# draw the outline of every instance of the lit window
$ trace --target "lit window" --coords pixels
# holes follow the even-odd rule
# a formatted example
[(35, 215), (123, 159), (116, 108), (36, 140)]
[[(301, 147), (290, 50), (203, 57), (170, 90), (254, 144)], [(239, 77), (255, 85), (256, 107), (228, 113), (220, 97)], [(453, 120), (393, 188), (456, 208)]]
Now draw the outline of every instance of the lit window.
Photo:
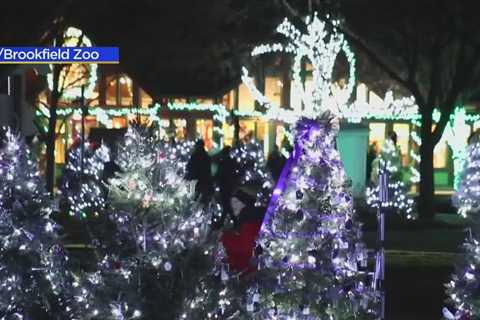
[(205, 146), (209, 151), (213, 146), (213, 122), (212, 120), (202, 119), (198, 119), (200, 120), (196, 120), (196, 128), (197, 134), (200, 138), (204, 140), (205, 144)]
[(178, 140), (182, 140), (186, 139), (186, 134), (187, 130), (186, 127), (187, 123), (185, 119), (174, 119), (175, 133), (175, 138)]
[(394, 131), (397, 135), (397, 144), (400, 148), (402, 159), (402, 165), (407, 167), (408, 163), (408, 155), (410, 136), (410, 131), (409, 124), (401, 123), (397, 123), (393, 125), (393, 129)]
[(268, 100), (269, 101), (278, 106), (282, 105), (281, 104), (281, 97), (283, 84), (282, 83), (279, 79), (278, 77), (266, 77), (265, 82), (265, 95)]
[(239, 135), (239, 139), (242, 141), (247, 142), (253, 138), (255, 138), (255, 121), (253, 120), (240, 120), (239, 122), (240, 128)]
[(448, 147), (446, 141), (442, 139), (435, 147), (434, 150), (434, 168), (437, 169), (447, 168), (448, 156)]
[(370, 123), (369, 126), (369, 145), (373, 144), (375, 141), (380, 149), (383, 145), (385, 140), (386, 123)]
[(113, 117), (112, 120), (112, 124), (113, 128), (118, 129), (122, 128), (126, 128), (127, 126), (127, 119), (124, 117)]
[(224, 122), (223, 125), (223, 134), (224, 132), (223, 139), (224, 139), (223, 142), (225, 146), (231, 146), (233, 145), (234, 131), (235, 130), (234, 125), (229, 125), (228, 123)]
[(149, 95), (142, 89), (140, 89), (140, 106), (143, 107), (149, 107), (153, 102), (153, 101), (150, 95)]
[(243, 84), (240, 84), (239, 89), (239, 110), (245, 112), (247, 112), (254, 111), (255, 107), (255, 102), (247, 87)]

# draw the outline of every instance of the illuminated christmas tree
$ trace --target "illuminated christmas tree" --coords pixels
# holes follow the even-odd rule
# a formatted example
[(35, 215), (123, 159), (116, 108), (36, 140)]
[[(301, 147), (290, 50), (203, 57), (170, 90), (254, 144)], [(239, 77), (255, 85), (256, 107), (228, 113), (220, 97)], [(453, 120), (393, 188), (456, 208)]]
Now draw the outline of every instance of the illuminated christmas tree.
[(276, 188), (258, 240), (258, 269), (253, 280), (248, 281), (239, 274), (230, 273), (221, 253), (217, 259), (216, 267), (208, 278), (203, 281), (185, 309), (183, 319), (324, 319), (374, 319), (376, 314), (376, 296), (369, 283), (366, 246), (362, 243), (360, 226), (355, 220), (352, 198), (346, 187), (347, 181), (339, 155), (334, 147), (336, 131), (329, 119), (315, 120), (304, 119), (299, 122), (297, 129), (297, 147), (290, 161), (292, 166), (284, 171)]
[(477, 234), (470, 237), (464, 242), (463, 246), (465, 250), (465, 257), (463, 261), (456, 266), (456, 270), (451, 279), (446, 285), (446, 293), (448, 297), (447, 302), (454, 310), (452, 313), (448, 308), (444, 308), (444, 315), (447, 320), (464, 320), (477, 319), (480, 315), (480, 293), (479, 289), (480, 271), (480, 244)]
[[(374, 161), (373, 165), (372, 180), (374, 187), (368, 187), (366, 193), (366, 200), (368, 205), (372, 208), (377, 208), (380, 206), (385, 209), (390, 210), (403, 215), (408, 219), (411, 219), (415, 217), (415, 204), (413, 198), (408, 195), (408, 186), (402, 181), (400, 157), (400, 150), (391, 139), (387, 139), (385, 142), (379, 155)], [(379, 192), (378, 188), (378, 176), (386, 170), (388, 177), (388, 186), (389, 202), (381, 202), (378, 196)]]
[(234, 160), (236, 160), (238, 170), (237, 174), (239, 178), (239, 182), (241, 186), (253, 186), (257, 191), (257, 206), (266, 206), (270, 198), (273, 185), (273, 180), (266, 166), (266, 161), (264, 155), (263, 147), (258, 142), (254, 141), (246, 144), (240, 145), (233, 149), (231, 155)]
[(480, 241), (480, 221), (478, 215), (480, 208), (480, 189), (479, 185), (480, 179), (480, 144), (477, 140), (471, 142), (467, 149), (467, 154), (464, 169), (461, 175), (459, 188), (453, 197), (453, 203), (458, 209), (459, 214), (465, 217), (469, 217), (473, 224), (469, 235), (463, 245), (465, 251), (465, 255), (461, 262), (456, 265), (456, 270), (451, 279), (446, 285), (446, 291), (448, 298), (447, 302), (454, 311), (444, 308), (444, 315), (446, 319), (453, 320), (457, 319), (466, 320), (475, 319), (480, 316)]
[(77, 313), (83, 314), (85, 319), (174, 319), (179, 311), (184, 295), (193, 288), (199, 276), (205, 274), (210, 268), (209, 249), (211, 245), (208, 236), (212, 212), (219, 209), (215, 205), (204, 207), (194, 199), (193, 185), (183, 179), (186, 164), (176, 157), (182, 153), (179, 149), (161, 141), (147, 129), (130, 127), (126, 134), (124, 143), (119, 146), (117, 162), (121, 170), (109, 183), (109, 209), (104, 224), (93, 227), (92, 232), (95, 236), (93, 243), (99, 260), (97, 273), (79, 275), (76, 300), (87, 301), (77, 310), (72, 307), (72, 314)]
[(329, 317), (331, 319), (374, 319), (376, 315), (375, 296), (373, 290), (368, 286), (366, 246), (362, 243), (360, 225), (355, 220), (352, 197), (347, 188), (348, 182), (338, 153), (335, 149), (335, 140), (338, 127), (327, 118), (316, 120), (303, 119), (298, 123), (296, 131), (296, 148), (291, 160), (292, 166), (283, 173), (276, 190), (284, 189), (277, 202), (272, 202), (264, 222), (258, 243), (263, 252), (259, 257), (259, 269), (256, 284), (250, 288), (247, 300), (247, 307), (255, 317), (265, 319), (321, 319)]
[(69, 151), (62, 184), (60, 196), (70, 216), (75, 216), (79, 218), (94, 217), (98, 216), (105, 208), (106, 192), (102, 179), (103, 172), (105, 163), (110, 161), (110, 153), (107, 147), (103, 145), (97, 148), (93, 145), (87, 142), (84, 144), (83, 165), (82, 162), (82, 152), (80, 143)]
[(52, 213), (52, 204), (44, 187), (44, 182), (39, 175), (36, 162), (29, 150), (18, 136), (7, 130), (5, 134), (6, 140), (0, 142), (0, 294), (0, 319), (36, 319), (40, 318), (59, 319), (58, 315), (62, 309), (61, 294), (65, 294), (65, 267), (66, 259), (63, 248), (59, 243), (58, 234), (58, 225), (49, 217)]
[(460, 178), (460, 185), (452, 200), (454, 206), (458, 208), (458, 213), (464, 217), (471, 216), (475, 216), (480, 210), (480, 142), (476, 142), (468, 145), (466, 160), (464, 164), (464, 168)]

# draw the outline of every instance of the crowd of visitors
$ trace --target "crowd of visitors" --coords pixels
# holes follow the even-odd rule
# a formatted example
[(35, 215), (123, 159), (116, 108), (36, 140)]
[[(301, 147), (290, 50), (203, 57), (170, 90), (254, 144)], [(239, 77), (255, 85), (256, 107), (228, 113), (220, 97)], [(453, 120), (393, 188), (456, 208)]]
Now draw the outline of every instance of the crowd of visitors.
[[(212, 197), (216, 197), (222, 208), (222, 215), (214, 221), (214, 228), (221, 228), (227, 221), (231, 222), (236, 229), (240, 228), (241, 224), (248, 220), (257, 219), (262, 219), (265, 208), (259, 208), (255, 207), (255, 196), (256, 192), (255, 188), (260, 186), (246, 186), (242, 185), (240, 176), (244, 169), (232, 156), (232, 147), (226, 146), (217, 154), (210, 156), (205, 149), (204, 141), (199, 139), (196, 143), (186, 167), (186, 179), (196, 181), (195, 193), (197, 198), (205, 205), (211, 201)], [(274, 180), (278, 179), (286, 159), (280, 152), (277, 146), (268, 156), (267, 167)]]

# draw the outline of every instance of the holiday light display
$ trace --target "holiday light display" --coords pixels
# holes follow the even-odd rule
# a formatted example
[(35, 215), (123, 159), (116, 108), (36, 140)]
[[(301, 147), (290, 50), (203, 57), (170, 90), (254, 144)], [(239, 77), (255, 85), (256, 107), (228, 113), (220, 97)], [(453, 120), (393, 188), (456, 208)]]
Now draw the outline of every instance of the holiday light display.
[(280, 319), (289, 317), (303, 319), (348, 319), (352, 317), (374, 319), (376, 315), (375, 294), (369, 285), (369, 277), (366, 271), (367, 261), (367, 254), (365, 246), (361, 241), (361, 227), (355, 220), (352, 197), (347, 188), (348, 182), (338, 153), (334, 147), (339, 125), (325, 117), (318, 120), (303, 119), (296, 126), (296, 145), (290, 170), (283, 173), (274, 193), (279, 194), (278, 200), (271, 203), (263, 224), (258, 243), (264, 252), (259, 256), (259, 273), (257, 284), (247, 301), (260, 303), (261, 307), (256, 308), (253, 304), (253, 314), (265, 319)]
[(187, 145), (174, 145), (161, 141), (152, 130), (133, 125), (126, 133), (124, 143), (119, 146), (117, 162), (122, 171), (109, 181), (109, 208), (104, 224), (92, 227), (93, 243), (97, 256), (102, 257), (98, 263), (98, 270), (92, 274), (79, 275), (77, 279), (75, 300), (83, 303), (71, 304), (71, 317), (78, 313), (83, 314), (82, 319), (174, 319), (185, 294), (192, 288), (200, 276), (212, 267), (209, 264), (210, 239), (208, 235), (212, 215), (220, 209), (215, 204), (205, 207), (194, 200), (193, 185), (183, 180)]
[(402, 180), (400, 168), (401, 168), (400, 159), (400, 149), (395, 145), (391, 139), (387, 139), (383, 145), (381, 153), (374, 162), (372, 175), (378, 177), (382, 172), (386, 172), (388, 176), (388, 187), (389, 201), (386, 202), (380, 201), (379, 196), (377, 181), (375, 178), (373, 182), (376, 186), (374, 187), (368, 187), (366, 191), (366, 198), (367, 204), (372, 208), (377, 208), (380, 206), (385, 209), (395, 211), (409, 219), (415, 218), (414, 201), (408, 194), (408, 188)]
[(60, 197), (65, 201), (66, 208), (71, 216), (75, 216), (79, 218), (85, 218), (88, 216), (94, 217), (99, 215), (99, 213), (105, 209), (106, 190), (103, 184), (102, 177), (105, 163), (110, 161), (110, 153), (107, 147), (103, 145), (97, 148), (86, 141), (84, 148), (83, 161), (82, 158), (82, 148), (80, 144), (70, 150), (68, 154), (68, 160), (65, 168)]
[(451, 279), (446, 285), (447, 302), (450, 306), (444, 308), (443, 313), (446, 320), (464, 320), (477, 319), (480, 314), (480, 307), (478, 295), (478, 290), (480, 275), (480, 243), (478, 239), (478, 229), (479, 231), (478, 217), (474, 221), (473, 231), (467, 238), (463, 245), (465, 252), (464, 258), (460, 263), (456, 265), (456, 272), (452, 274)]
[(458, 208), (458, 213), (464, 217), (471, 216), (475, 217), (480, 211), (480, 142), (476, 141), (468, 146), (465, 164), (460, 180), (460, 184), (458, 189), (452, 199), (454, 206)]
[(244, 279), (242, 273), (236, 274), (229, 271), (221, 249), (217, 257), (217, 264), (211, 275), (200, 284), (195, 294), (185, 307), (182, 319), (302, 319), (306, 320), (327, 319), (375, 319), (377, 310), (375, 293), (371, 286), (371, 275), (366, 271), (367, 263), (366, 247), (361, 241), (360, 225), (355, 221), (352, 198), (346, 188), (347, 181), (338, 152), (334, 148), (336, 129), (329, 119), (315, 120), (304, 119), (298, 124), (296, 134), (297, 142), (293, 157), (289, 160), (291, 167), (287, 164), (276, 188), (261, 230), (256, 251), (259, 270), (255, 274), (253, 282)]
[[(375, 319), (378, 313), (376, 292), (371, 285), (367, 270), (367, 254), (365, 246), (361, 241), (361, 227), (355, 220), (351, 193), (347, 189), (347, 181), (340, 157), (335, 148), (335, 141), (339, 126), (326, 112), (319, 118), (319, 113), (334, 106), (331, 99), (331, 75), (336, 56), (342, 47), (343, 39), (335, 33), (327, 36), (324, 23), (314, 16), (313, 22), (307, 21), (308, 34), (303, 35), (286, 20), (276, 29), (290, 41), (285, 45), (276, 44), (257, 47), (251, 55), (282, 51), (295, 54), (297, 64), (307, 55), (312, 64), (314, 75), (312, 89), (301, 92), (304, 109), (297, 110), (297, 122), (295, 136), (295, 150), (284, 167), (273, 193), (257, 240), (256, 263), (258, 270), (255, 275), (242, 278), (243, 274), (230, 274), (221, 250), (217, 258), (217, 265), (210, 278), (201, 283), (196, 292), (184, 309), (183, 319), (301, 319), (306, 320), (329, 319)], [(244, 69), (243, 81), (257, 101), (271, 110), (277, 109), (254, 85), (253, 79), (248, 76), (248, 71)], [(294, 83), (299, 77), (294, 75)]]
[(58, 226), (50, 217), (52, 210), (52, 205), (36, 166), (36, 162), (28, 149), (18, 136), (7, 130), (5, 134), (6, 140), (0, 142), (0, 319), (36, 319), (40, 318), (57, 319), (57, 313), (63, 310), (61, 295), (65, 293), (65, 267), (66, 259), (63, 248), (60, 244), (58, 237)]
[[(348, 106), (347, 102), (351, 95), (355, 84), (355, 58), (342, 34), (337, 32), (338, 21), (331, 21), (331, 26), (333, 30), (329, 31), (326, 23), (320, 20), (315, 13), (313, 20), (309, 17), (306, 22), (307, 33), (303, 34), (286, 18), (278, 27), (276, 31), (287, 39), (287, 43), (265, 44), (255, 47), (251, 55), (255, 57), (267, 53), (274, 53), (281, 52), (293, 55), (294, 59), (292, 70), (292, 90), (299, 103), (293, 104), (292, 117), (297, 119), (302, 115), (314, 117), (321, 111), (329, 110), (340, 116)], [(332, 94), (336, 90), (332, 84), (332, 76), (337, 56), (342, 50), (345, 54), (350, 67), (349, 74), (349, 79), (345, 88), (341, 90), (341, 94)], [(250, 77), (247, 69), (243, 68), (242, 80), (257, 101), (269, 109), (280, 110), (280, 107), (270, 102), (265, 95), (256, 88), (254, 79)], [(302, 81), (301, 70), (302, 63), (306, 58), (312, 66), (312, 80), (310, 86), (305, 86)]]
[(264, 155), (263, 148), (258, 142), (254, 141), (235, 147), (232, 151), (231, 156), (237, 163), (237, 174), (240, 178), (240, 184), (246, 186), (251, 185), (255, 186), (258, 190), (257, 194), (256, 205), (261, 206), (266, 206), (269, 200), (273, 186), (273, 181), (271, 176), (267, 169)]

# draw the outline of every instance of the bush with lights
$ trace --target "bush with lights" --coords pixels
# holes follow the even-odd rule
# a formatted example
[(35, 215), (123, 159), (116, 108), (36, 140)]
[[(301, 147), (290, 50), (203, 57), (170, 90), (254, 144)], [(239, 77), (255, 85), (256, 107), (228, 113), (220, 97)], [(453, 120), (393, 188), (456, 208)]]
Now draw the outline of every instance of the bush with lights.
[(110, 153), (107, 147), (103, 145), (97, 148), (92, 144), (88, 142), (84, 143), (83, 164), (82, 163), (82, 151), (81, 142), (68, 151), (68, 159), (65, 168), (62, 184), (60, 190), (60, 195), (62, 206), (66, 209), (70, 216), (74, 216), (81, 219), (89, 217), (97, 217), (105, 209), (106, 201), (106, 190), (102, 180), (103, 172), (105, 163), (110, 162)]
[(203, 206), (194, 200), (193, 185), (183, 179), (185, 168), (185, 162), (179, 159), (184, 152), (180, 145), (173, 145), (160, 141), (152, 130), (136, 126), (128, 128), (124, 143), (119, 146), (117, 163), (122, 171), (109, 181), (109, 208), (103, 223), (92, 227), (93, 243), (98, 260), (98, 269), (95, 273), (79, 275), (76, 285), (77, 289), (77, 301), (87, 301), (79, 306), (72, 305), (72, 313), (80, 313), (84, 319), (174, 319), (182, 303), (184, 295), (193, 288), (198, 278), (211, 268), (209, 254), (211, 239), (209, 235), (211, 215), (219, 209), (217, 205)]
[(327, 117), (317, 120), (301, 119), (296, 130), (296, 148), (289, 162), (293, 164), (288, 172), (284, 171), (274, 192), (257, 243), (256, 253), (258, 270), (254, 273), (228, 273), (228, 266), (220, 253), (216, 267), (208, 279), (201, 283), (196, 292), (184, 309), (183, 319), (302, 319), (306, 320), (323, 319), (375, 319), (377, 312), (376, 296), (370, 285), (370, 276), (367, 270), (367, 250), (361, 239), (361, 227), (355, 219), (351, 195), (347, 190), (347, 179), (338, 153), (334, 147), (337, 127)]
[[(415, 207), (415, 203), (412, 197), (408, 193), (409, 187), (402, 180), (400, 158), (400, 150), (391, 139), (387, 139), (382, 148), (381, 152), (375, 160), (373, 166), (372, 179), (373, 187), (368, 187), (366, 191), (366, 197), (367, 205), (372, 208), (376, 209), (380, 206), (385, 209), (400, 214), (408, 219), (412, 219), (416, 217)], [(389, 202), (381, 202), (378, 196), (379, 194), (378, 178), (385, 170), (388, 176), (388, 186)]]
[(48, 194), (44, 188), (44, 182), (40, 177), (37, 167), (37, 162), (21, 139), (10, 131), (5, 130), (5, 141), (0, 141), (0, 319), (60, 319), (59, 315), (63, 309), (61, 295), (65, 293), (67, 259), (58, 237), (58, 227), (51, 217), (53, 207)]

